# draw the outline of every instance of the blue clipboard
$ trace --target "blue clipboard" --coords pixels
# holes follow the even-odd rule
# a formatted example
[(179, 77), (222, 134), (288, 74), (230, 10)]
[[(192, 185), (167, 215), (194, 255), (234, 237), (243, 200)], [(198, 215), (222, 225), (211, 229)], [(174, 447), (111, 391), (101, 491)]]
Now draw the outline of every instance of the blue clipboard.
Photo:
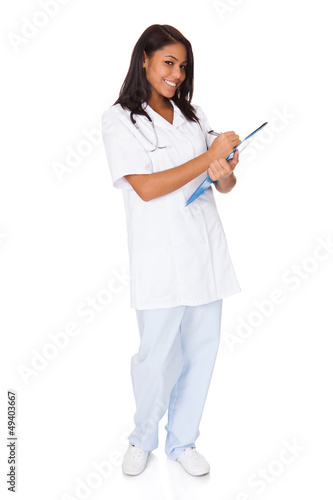
[[(233, 159), (234, 153), (238, 148), (239, 153), (244, 150), (253, 139), (255, 134), (264, 128), (269, 122), (266, 122), (263, 124), (250, 134), (236, 146), (230, 154), (226, 158), (226, 160)], [(208, 175), (204, 181), (200, 185), (187, 201), (185, 207), (191, 203), (203, 193), (214, 181)]]

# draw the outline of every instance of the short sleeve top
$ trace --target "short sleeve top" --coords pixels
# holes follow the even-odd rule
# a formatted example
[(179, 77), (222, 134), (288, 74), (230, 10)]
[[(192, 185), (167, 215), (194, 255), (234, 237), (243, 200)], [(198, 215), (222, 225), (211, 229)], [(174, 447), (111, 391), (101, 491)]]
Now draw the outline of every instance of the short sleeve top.
[(107, 160), (111, 174), (113, 186), (122, 190), (126, 216), (130, 272), (130, 307), (138, 309), (150, 309), (188, 305), (201, 305), (237, 293), (240, 289), (231, 260), (223, 227), (217, 209), (211, 186), (191, 204), (185, 207), (186, 200), (208, 175), (206, 171), (182, 187), (166, 195), (144, 202), (123, 176), (131, 174), (150, 174), (178, 166), (204, 153), (211, 145), (215, 137), (207, 133), (211, 128), (207, 119), (200, 106), (193, 105), (200, 124), (188, 120), (174, 102), (170, 99), (175, 111), (172, 125), (144, 102), (143, 107), (153, 121), (160, 146), (167, 147), (153, 151), (156, 140), (152, 125), (146, 116), (134, 115), (141, 131), (135, 127), (130, 118), (130, 112), (117, 104), (107, 109), (102, 115), (102, 131)]

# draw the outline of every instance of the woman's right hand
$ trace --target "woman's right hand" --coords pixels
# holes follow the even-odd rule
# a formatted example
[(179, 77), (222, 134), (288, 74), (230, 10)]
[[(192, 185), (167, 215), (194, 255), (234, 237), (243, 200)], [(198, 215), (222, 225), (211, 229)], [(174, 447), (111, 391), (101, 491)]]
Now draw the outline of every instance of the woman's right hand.
[(223, 133), (216, 137), (214, 141), (209, 149), (210, 157), (211, 155), (213, 161), (219, 158), (226, 158), (240, 142), (239, 137), (234, 131), (229, 131)]

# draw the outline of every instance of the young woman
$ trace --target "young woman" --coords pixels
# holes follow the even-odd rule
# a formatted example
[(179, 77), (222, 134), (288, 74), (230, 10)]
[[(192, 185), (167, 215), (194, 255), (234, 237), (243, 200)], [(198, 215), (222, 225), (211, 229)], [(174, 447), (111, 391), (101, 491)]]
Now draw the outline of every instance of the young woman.
[(149, 453), (158, 447), (158, 423), (168, 409), (167, 435), (165, 449), (168, 458), (179, 461), (187, 472), (193, 475), (208, 474), (210, 467), (206, 460), (196, 449), (195, 442), (199, 435), (199, 427), (212, 375), (219, 344), (222, 306), (222, 299), (240, 291), (229, 254), (225, 236), (211, 186), (193, 202), (185, 207), (186, 200), (209, 174), (218, 193), (227, 193), (234, 187), (236, 180), (233, 171), (238, 162), (238, 150), (232, 160), (224, 160), (239, 142), (239, 136), (232, 131), (223, 133), (215, 138), (208, 134), (210, 127), (206, 117), (199, 105), (192, 105), (194, 60), (190, 42), (172, 26), (155, 24), (146, 29), (134, 47), (128, 72), (120, 91), (119, 99), (104, 113), (102, 119), (103, 138), (114, 187), (122, 189), (126, 214), (131, 281), (130, 292), (130, 306), (136, 310), (140, 339), (139, 351), (131, 358), (131, 374), (136, 405), (135, 428), (129, 436), (129, 447), (123, 459), (122, 469), (125, 474), (137, 475), (144, 470)]

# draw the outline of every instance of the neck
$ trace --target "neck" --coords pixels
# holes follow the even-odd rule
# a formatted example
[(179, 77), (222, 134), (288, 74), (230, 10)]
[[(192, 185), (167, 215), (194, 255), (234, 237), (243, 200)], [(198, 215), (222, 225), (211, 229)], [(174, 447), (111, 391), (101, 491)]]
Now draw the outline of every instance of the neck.
[(148, 103), (151, 108), (155, 110), (158, 109), (169, 109), (173, 108), (172, 104), (169, 100), (168, 98), (159, 95), (157, 96), (152, 95)]

